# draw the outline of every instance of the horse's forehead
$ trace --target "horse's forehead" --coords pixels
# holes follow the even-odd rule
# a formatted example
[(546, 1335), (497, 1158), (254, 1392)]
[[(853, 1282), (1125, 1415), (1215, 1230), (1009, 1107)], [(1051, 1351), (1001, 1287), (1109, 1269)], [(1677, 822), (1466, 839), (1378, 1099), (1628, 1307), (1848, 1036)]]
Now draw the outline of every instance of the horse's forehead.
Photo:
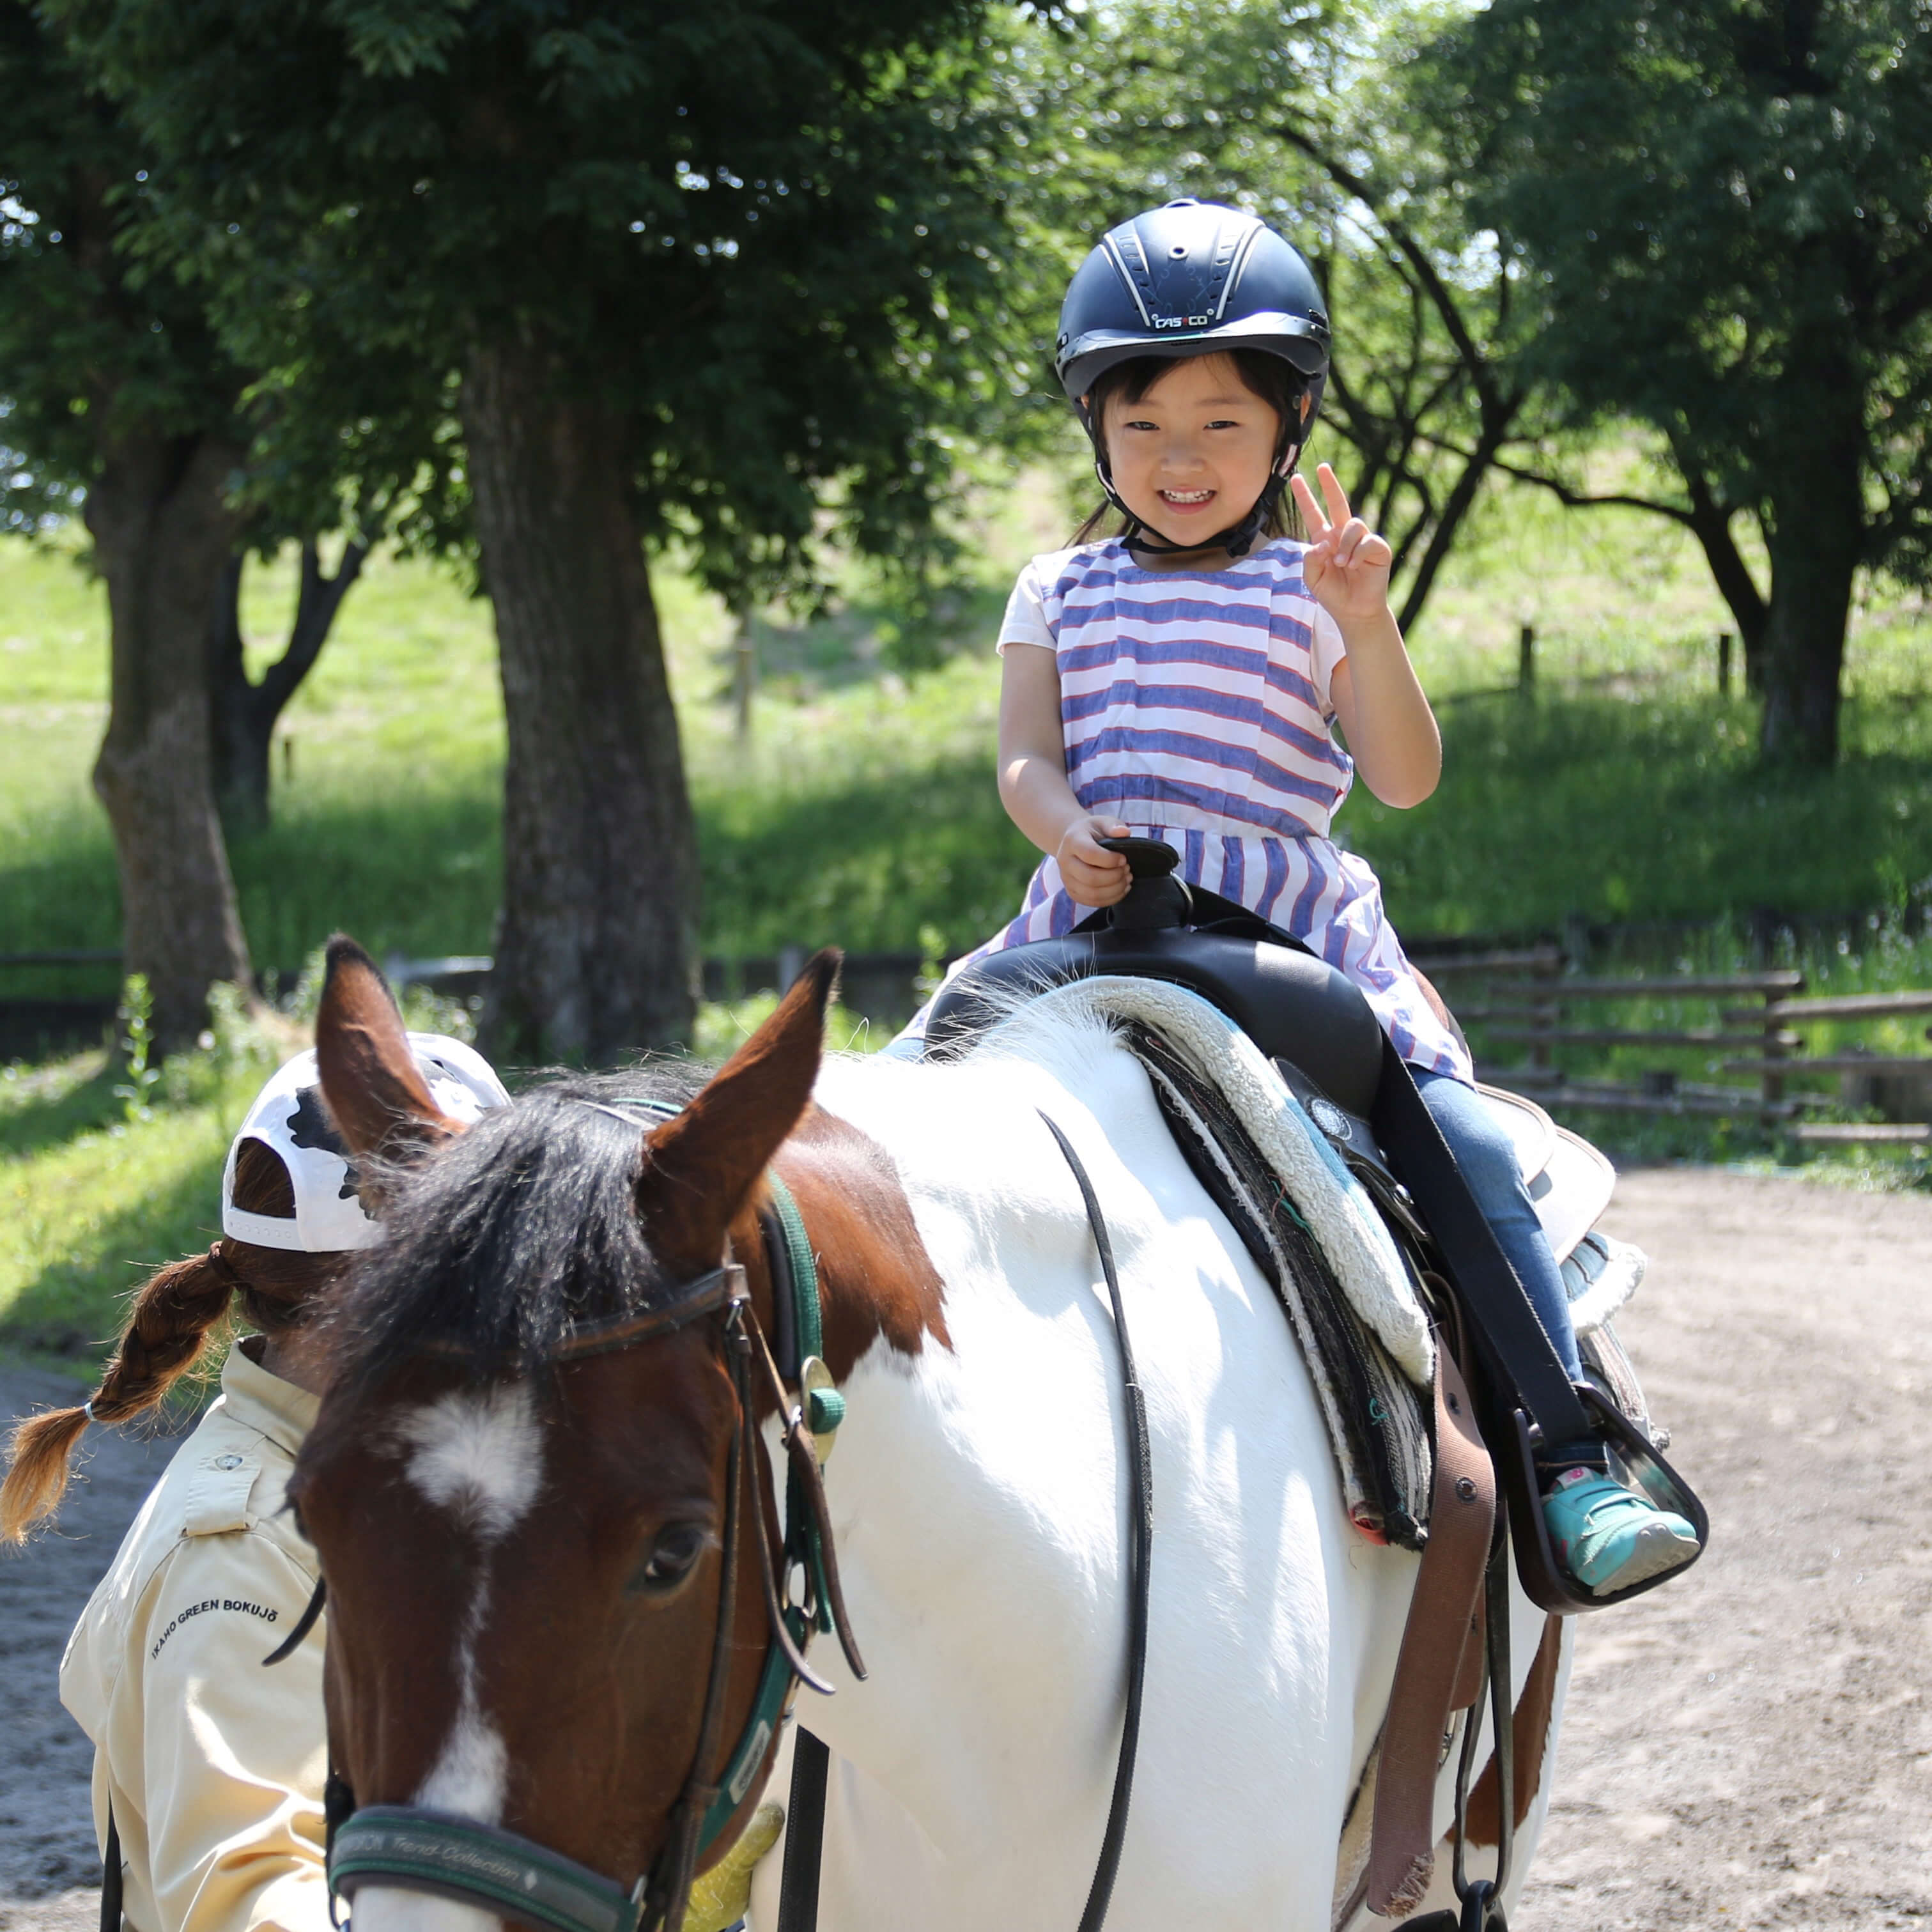
[(406, 1478), (424, 1497), (485, 1541), (494, 1542), (508, 1533), (527, 1512), (543, 1484), (544, 1439), (527, 1383), (518, 1382), (448, 1390), (429, 1400), (404, 1404), (393, 1418), (391, 1432), (403, 1458)]

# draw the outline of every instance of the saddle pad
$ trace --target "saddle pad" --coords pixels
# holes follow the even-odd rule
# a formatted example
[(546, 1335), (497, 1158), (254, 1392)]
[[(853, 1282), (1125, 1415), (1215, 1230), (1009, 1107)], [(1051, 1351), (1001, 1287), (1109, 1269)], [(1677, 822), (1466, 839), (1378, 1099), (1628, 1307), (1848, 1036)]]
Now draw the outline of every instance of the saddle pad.
[(1433, 1334), (1420, 1292), (1378, 1212), (1272, 1066), (1237, 1024), (1198, 994), (1164, 982), (1098, 975), (1041, 992), (982, 1036), (974, 1051), (1024, 1054), (1030, 1032), (1082, 1018), (1119, 1036), (1146, 1067), (1163, 1115), (1198, 1179), (1234, 1228), (1281, 1303), (1316, 1389), (1351, 1518), (1366, 1535), (1416, 1549), (1424, 1538), (1433, 1468), (1426, 1412), (1435, 1364)]
[(1366, 1194), (1265, 1057), (1236, 1024), (1204, 998), (1172, 983), (1120, 976), (1094, 976), (1040, 991), (980, 1037), (974, 1052), (1023, 1052), (1032, 1030), (1054, 1031), (1070, 1018), (1084, 1017), (1118, 1034), (1136, 1022), (1154, 1030), (1219, 1094), (1308, 1222), (1310, 1233), (1356, 1313), (1412, 1384), (1425, 1391), (1432, 1387), (1435, 1344), (1429, 1316), (1388, 1230)]
[(1434, 1472), (1430, 1427), (1419, 1396), (1348, 1301), (1296, 1202), (1218, 1093), (1154, 1030), (1135, 1023), (1125, 1037), (1152, 1079), (1157, 1102), (1180, 1149), (1275, 1292), (1316, 1388), (1351, 1521), (1370, 1540), (1418, 1550), (1425, 1542)]
[(1615, 1169), (1598, 1149), (1568, 1130), (1557, 1126), (1539, 1105), (1521, 1095), (1480, 1083), (1476, 1089), (1513, 1142), (1527, 1190), (1554, 1254), (1560, 1263), (1575, 1250), (1609, 1205), (1615, 1186)]

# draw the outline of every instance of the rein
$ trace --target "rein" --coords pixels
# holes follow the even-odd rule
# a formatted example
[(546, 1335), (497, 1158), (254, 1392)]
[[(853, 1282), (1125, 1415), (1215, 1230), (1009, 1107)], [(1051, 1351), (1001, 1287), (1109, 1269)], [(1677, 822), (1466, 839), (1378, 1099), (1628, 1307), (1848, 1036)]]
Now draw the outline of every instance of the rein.
[[(578, 1328), (547, 1359), (564, 1363), (650, 1344), (700, 1320), (721, 1316), (722, 1342), (740, 1412), (730, 1443), (718, 1615), (697, 1746), (658, 1859), (628, 1888), (515, 1833), (414, 1806), (358, 1807), (332, 1768), (328, 1870), (332, 1894), (351, 1899), (362, 1884), (375, 1882), (448, 1898), (496, 1916), (568, 1932), (678, 1932), (698, 1862), (740, 1806), (768, 1752), (798, 1682), (828, 1695), (832, 1688), (806, 1660), (813, 1631), (836, 1632), (855, 1677), (867, 1675), (847, 1617), (820, 1469), (844, 1410), (821, 1355), (823, 1324), (816, 1262), (794, 1200), (776, 1174), (767, 1174), (774, 1209), (761, 1220), (782, 1335), (797, 1340), (794, 1397), (765, 1336), (746, 1289), (745, 1268), (731, 1259), (680, 1285), (668, 1304)], [(766, 1658), (745, 1730), (715, 1772), (730, 1656), (742, 1511), (747, 1489), (770, 1632)], [(788, 1472), (781, 1545), (776, 1556), (762, 1525), (763, 1459), (753, 1387), (761, 1378), (777, 1401)], [(296, 1636), (306, 1634), (323, 1604), (320, 1584)], [(802, 1575), (802, 1599), (790, 1600), (789, 1578)], [(584, 1102), (632, 1125), (614, 1107)], [(640, 1100), (629, 1104), (664, 1113), (676, 1111)]]
[[(1106, 1917), (1122, 1852), (1136, 1757), (1148, 1640), (1152, 1514), (1150, 1446), (1144, 1393), (1138, 1383), (1112, 1240), (1090, 1178), (1066, 1136), (1043, 1111), (1040, 1116), (1057, 1142), (1077, 1183), (1109, 1295), (1120, 1352), (1130, 1450), (1130, 1634), (1126, 1707), (1113, 1791), (1098, 1862), (1077, 1932), (1100, 1932)], [(776, 1932), (815, 1932), (830, 1754), (823, 1743), (802, 1730), (796, 1739)]]

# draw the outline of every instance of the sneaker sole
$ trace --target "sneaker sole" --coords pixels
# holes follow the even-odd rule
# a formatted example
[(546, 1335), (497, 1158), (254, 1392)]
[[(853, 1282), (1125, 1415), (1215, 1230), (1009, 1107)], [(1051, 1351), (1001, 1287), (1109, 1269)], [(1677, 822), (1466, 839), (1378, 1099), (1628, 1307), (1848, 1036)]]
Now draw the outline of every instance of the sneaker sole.
[(1592, 1594), (1602, 1596), (1624, 1589), (1688, 1562), (1699, 1552), (1696, 1541), (1678, 1535), (1662, 1521), (1646, 1525), (1638, 1533), (1634, 1546), (1617, 1569), (1607, 1578), (1588, 1586)]

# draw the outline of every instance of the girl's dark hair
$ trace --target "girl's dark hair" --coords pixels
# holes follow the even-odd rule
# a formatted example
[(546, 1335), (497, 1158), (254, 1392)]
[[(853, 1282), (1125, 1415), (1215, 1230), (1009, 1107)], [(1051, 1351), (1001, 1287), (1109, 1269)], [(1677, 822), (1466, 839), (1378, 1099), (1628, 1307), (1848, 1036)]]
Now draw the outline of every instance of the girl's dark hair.
[[(57, 1508), (69, 1479), (70, 1455), (90, 1420), (118, 1424), (153, 1408), (200, 1358), (236, 1298), (248, 1323), (268, 1334), (299, 1326), (315, 1312), (321, 1292), (334, 1279), (344, 1258), (341, 1255), (274, 1250), (225, 1238), (204, 1253), (162, 1267), (139, 1291), (114, 1355), (88, 1405), (42, 1412), (17, 1424), (11, 1436), (8, 1472), (0, 1487), (0, 1543), (19, 1543), (34, 1524)], [(247, 1211), (292, 1220), (296, 1211), (292, 1184), (280, 1158), (267, 1145), (250, 1138), (236, 1150), (235, 1204)]]
[[(1277, 462), (1301, 416), (1303, 399), (1307, 392), (1307, 380), (1285, 358), (1263, 350), (1239, 347), (1219, 352), (1232, 359), (1245, 387), (1275, 410), (1281, 429), (1275, 453)], [(1088, 406), (1096, 439), (1104, 439), (1105, 410), (1112, 399), (1133, 404), (1142, 400), (1160, 380), (1177, 365), (1175, 358), (1149, 355), (1116, 364), (1098, 376), (1090, 394)], [(1084, 520), (1071, 540), (1077, 546), (1102, 535), (1125, 535), (1130, 524), (1110, 502), (1103, 501)], [(1286, 536), (1300, 538), (1304, 534), (1292, 496), (1284, 487), (1264, 522), (1262, 533), (1266, 538)], [(1102, 530), (1110, 517), (1116, 520), (1113, 530)]]

